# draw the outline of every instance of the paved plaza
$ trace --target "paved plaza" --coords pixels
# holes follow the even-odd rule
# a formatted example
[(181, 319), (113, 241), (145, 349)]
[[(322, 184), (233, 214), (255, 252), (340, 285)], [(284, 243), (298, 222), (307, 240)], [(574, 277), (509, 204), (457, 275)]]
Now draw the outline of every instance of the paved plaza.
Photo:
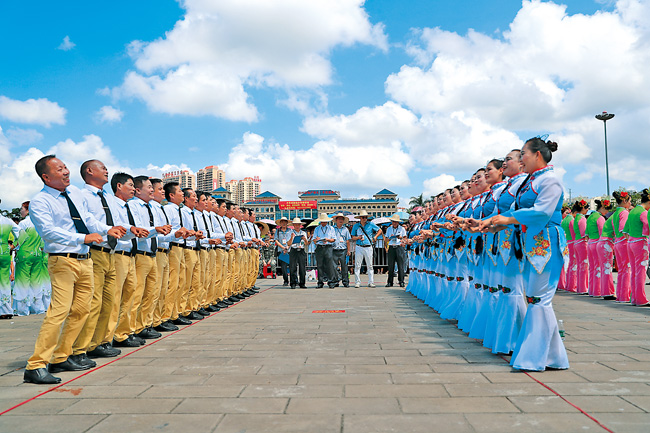
[(64, 380), (61, 386), (39, 386), (21, 383), (25, 363), (33, 348), (42, 316), (21, 317), (0, 322), (0, 412), (16, 407), (0, 416), (0, 432), (69, 432), (192, 432), (347, 432), (460, 432), (650, 432), (650, 310), (564, 293), (557, 294), (554, 304), (557, 316), (565, 322), (571, 370), (527, 373), (513, 371), (504, 358), (494, 355), (401, 288), (385, 288), (380, 275), (377, 288), (349, 288), (293, 290), (275, 285), (282, 280), (258, 280), (262, 293), (138, 349), (122, 349), (122, 357), (98, 360), (98, 368), (85, 372), (56, 374)]

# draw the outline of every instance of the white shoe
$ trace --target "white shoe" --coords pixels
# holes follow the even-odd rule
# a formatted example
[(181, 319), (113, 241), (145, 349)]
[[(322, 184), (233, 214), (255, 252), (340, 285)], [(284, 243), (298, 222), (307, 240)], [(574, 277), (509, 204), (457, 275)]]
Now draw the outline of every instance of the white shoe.
[(375, 288), (376, 287), (374, 283), (370, 283), (368, 286), (368, 287), (373, 288)]
[(356, 283), (355, 286), (355, 288), (359, 288), (360, 287), (360, 283)]

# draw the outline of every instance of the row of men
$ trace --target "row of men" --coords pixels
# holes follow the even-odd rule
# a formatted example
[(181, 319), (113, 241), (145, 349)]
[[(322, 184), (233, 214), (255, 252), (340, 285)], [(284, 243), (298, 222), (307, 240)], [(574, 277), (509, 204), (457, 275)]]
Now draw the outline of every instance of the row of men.
[(50, 374), (62, 371), (79, 371), (95, 367), (94, 357), (113, 357), (120, 354), (118, 347), (140, 347), (148, 339), (158, 338), (165, 332), (177, 330), (177, 325), (187, 325), (256, 293), (254, 285), (258, 272), (260, 229), (254, 224), (255, 214), (232, 203), (214, 199), (207, 194), (187, 188), (183, 189), (175, 182), (164, 184), (158, 179), (115, 172), (109, 183), (114, 194), (107, 194), (103, 188), (108, 182), (108, 170), (101, 161), (92, 160), (82, 163), (80, 171), (85, 184), (83, 190), (70, 185), (69, 171), (64, 163), (52, 154), (37, 161), (35, 169), (45, 186), (30, 202), (30, 216), (44, 243), (52, 289), (52, 299), (24, 374), (24, 381), (39, 384), (59, 383), (60, 379)]
[[(276, 221), (275, 243), (278, 250), (279, 261), (283, 263), (284, 285), (290, 285), (293, 290), (297, 287), (305, 288), (307, 257), (306, 247), (309, 242), (314, 243), (318, 279), (317, 288), (322, 288), (326, 283), (330, 289), (339, 286), (340, 281), (344, 287), (349, 287), (348, 266), (347, 259), (352, 253), (352, 248), (354, 244), (355, 260), (355, 287), (360, 287), (360, 271), (365, 260), (368, 276), (368, 287), (374, 288), (373, 255), (374, 247), (379, 237), (383, 236), (388, 244), (388, 265), (389, 269), (387, 287), (393, 286), (395, 264), (398, 264), (398, 284), (404, 288), (404, 279), (406, 254), (404, 244), (406, 237), (406, 231), (400, 224), (400, 218), (396, 215), (391, 216), (391, 225), (385, 233), (369, 219), (368, 211), (362, 210), (358, 216), (359, 221), (350, 229), (347, 225), (350, 219), (341, 213), (331, 217), (324, 213), (320, 214), (313, 234), (310, 238), (302, 228), (302, 221), (296, 217), (292, 222), (293, 229), (288, 227), (288, 220), (285, 216)], [(289, 273), (285, 272), (288, 264)], [(286, 275), (290, 274), (290, 282)], [(329, 225), (333, 220), (335, 225)]]
[[(623, 191), (617, 191), (613, 194), (615, 202), (605, 199), (595, 201), (597, 209), (587, 216), (589, 205), (585, 200), (576, 201), (571, 207), (563, 209), (563, 219), (561, 224), (567, 237), (570, 261), (566, 272), (562, 273), (559, 284), (560, 289), (623, 303), (644, 307), (650, 306), (645, 290), (646, 276), (648, 269), (650, 230), (648, 223), (648, 209), (650, 209), (650, 189), (643, 189), (640, 194), (640, 204), (633, 206), (630, 193)], [(618, 274), (615, 288), (613, 278), (613, 263), (615, 255)]]

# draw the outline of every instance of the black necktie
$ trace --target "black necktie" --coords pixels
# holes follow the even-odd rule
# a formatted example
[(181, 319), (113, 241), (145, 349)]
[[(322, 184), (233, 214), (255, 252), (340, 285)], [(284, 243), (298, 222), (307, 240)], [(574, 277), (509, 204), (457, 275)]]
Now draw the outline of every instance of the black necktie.
[[(107, 202), (101, 189), (97, 193), (99, 197), (106, 216), (106, 224), (111, 227), (115, 225), (114, 224), (113, 218)], [(107, 237), (107, 243), (111, 249), (115, 249), (117, 243), (117, 239), (109, 234)]]
[(217, 216), (217, 219), (224, 235), (226, 233), (228, 232), (225, 230), (220, 218), (222, 217)]
[[(197, 223), (193, 209), (190, 209), (190, 212), (192, 217), (193, 225), (193, 229), (195, 232), (198, 231)], [(197, 248), (200, 248), (200, 242), (201, 241), (197, 240), (195, 242)]]
[[(155, 227), (154, 219), (150, 204), (146, 204), (145, 206), (146, 206), (149, 216), (149, 222), (151, 227)], [(151, 239), (151, 252), (154, 253), (157, 251), (157, 235), (152, 238)]]
[[(183, 225), (183, 220), (181, 208), (179, 205), (178, 210), (180, 222), (180, 226), (182, 229)], [(183, 239), (183, 245), (187, 245), (187, 243), (186, 239)]]
[(83, 234), (90, 234), (90, 233), (86, 225), (81, 218), (80, 214), (78, 210), (68, 195), (66, 191), (61, 192), (61, 194), (66, 200), (68, 205), (71, 218), (76, 229), (78, 233)]
[(208, 227), (208, 223), (205, 214), (202, 214), (205, 226), (206, 226), (207, 236), (209, 238), (211, 237), (210, 233), (210, 229)]
[[(125, 207), (127, 211), (127, 215), (130, 226), (131, 225), (135, 227), (136, 225), (132, 214), (128, 205), (128, 203), (125, 203)], [(136, 254), (137, 248), (137, 242), (136, 238), (131, 239), (132, 245), (132, 253)]]
[(160, 209), (162, 212), (165, 219), (166, 225), (169, 225), (169, 220), (163, 207), (161, 205)]

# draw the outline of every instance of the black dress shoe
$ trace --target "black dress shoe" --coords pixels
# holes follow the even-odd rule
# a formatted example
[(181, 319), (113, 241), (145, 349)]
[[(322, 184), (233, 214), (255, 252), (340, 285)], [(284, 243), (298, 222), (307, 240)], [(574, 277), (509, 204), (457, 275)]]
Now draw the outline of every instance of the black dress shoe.
[(51, 375), (46, 368), (38, 368), (40, 369), (29, 370), (25, 370), (24, 375), (24, 382), (28, 383), (41, 384), (57, 384), (61, 382), (61, 379), (57, 377)]
[(136, 339), (130, 338), (133, 336), (129, 336), (128, 338), (122, 341), (113, 340), (112, 346), (116, 347), (139, 347), (140, 343), (135, 340)]
[(291, 285), (290, 288), (291, 289), (296, 289), (296, 286), (295, 285)]
[(391, 283), (389, 283), (384, 286), (386, 287), (393, 287), (393, 284)]
[(82, 371), (90, 369), (91, 367), (87, 365), (83, 366), (76, 363), (69, 357), (67, 360), (60, 363), (50, 364), (48, 366), (48, 371), (51, 373), (55, 373), (63, 371)]
[(221, 309), (224, 309), (229, 307), (229, 305), (233, 305), (231, 303), (227, 303), (223, 301), (218, 301), (220, 302), (217, 302), (216, 306)]
[(157, 331), (150, 327), (148, 327), (136, 335), (138, 337), (146, 340), (147, 339), (154, 339), (159, 338), (163, 335), (161, 333)]
[(604, 295), (603, 300), (615, 300), (617, 299), (616, 296), (610, 295), (606, 296), (605, 297)]
[(260, 289), (258, 287), (254, 287), (250, 289), (252, 291), (256, 293), (258, 293)]
[(216, 305), (209, 305), (209, 306), (205, 308), (205, 311), (209, 312), (207, 313), (212, 313), (216, 312), (220, 310)]
[(205, 317), (201, 315), (194, 311), (191, 312), (191, 313), (183, 317), (187, 319), (196, 321), (201, 320)]
[(231, 296), (227, 299), (234, 304), (235, 303), (239, 302), (241, 299), (238, 298), (234, 295)]
[(319, 283), (318, 285), (317, 283), (317, 288), (323, 288), (324, 285)]
[(298, 286), (303, 289), (306, 289), (306, 287), (307, 286), (303, 285)]
[(237, 299), (242, 300), (246, 298), (246, 297), (241, 294), (237, 294), (235, 295), (234, 295)]
[(188, 325), (192, 323), (190, 320), (182, 316), (179, 316), (179, 317), (171, 322), (175, 325)]
[(88, 366), (88, 368), (92, 368), (96, 367), (97, 363), (88, 358), (87, 354), (85, 353), (81, 353), (83, 354), (76, 355), (72, 355), (68, 358), (70, 359), (74, 362), (82, 366)]
[(178, 328), (178, 327), (168, 322), (164, 322), (159, 325), (153, 328), (155, 330), (159, 332), (171, 332), (179, 329)]
[(348, 288), (349, 287), (349, 283), (344, 283), (343, 286), (344, 287)]
[(289, 284), (289, 282), (288, 281), (284, 281), (283, 286), (288, 286)]
[(114, 357), (120, 355), (121, 351), (112, 347), (109, 343), (105, 343), (98, 346), (91, 351), (87, 352), (87, 356), (91, 358), (108, 357)]
[(208, 315), (212, 314), (203, 308), (199, 308), (201, 309), (196, 310), (197, 313), (205, 317), (210, 316)]
[(399, 283), (399, 286), (403, 288), (404, 286), (405, 288), (405, 284), (403, 283)]
[(220, 302), (221, 302), (227, 305), (228, 306), (235, 304), (228, 298), (221, 300)]
[(333, 289), (338, 286), (336, 285), (329, 285), (327, 286), (331, 289)]

